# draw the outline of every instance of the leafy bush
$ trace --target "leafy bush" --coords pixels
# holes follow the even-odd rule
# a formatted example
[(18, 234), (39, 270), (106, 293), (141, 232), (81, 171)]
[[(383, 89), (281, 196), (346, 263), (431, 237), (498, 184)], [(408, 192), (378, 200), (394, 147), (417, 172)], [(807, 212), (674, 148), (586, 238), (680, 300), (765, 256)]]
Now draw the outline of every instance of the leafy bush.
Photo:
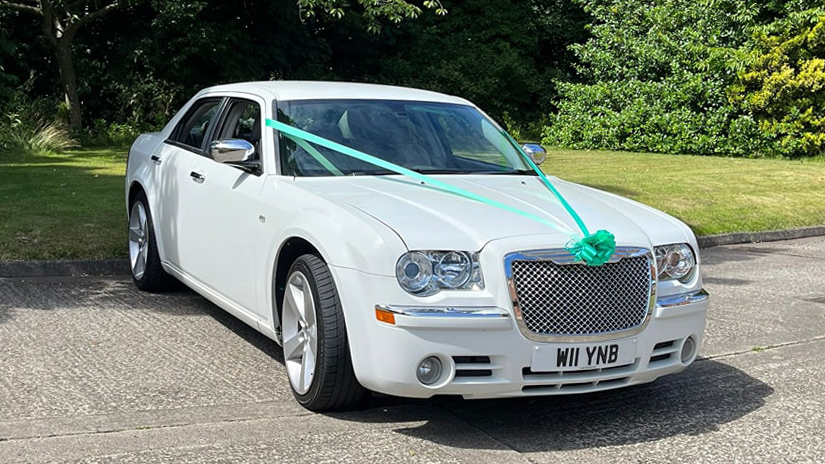
[(102, 146), (111, 147), (129, 147), (141, 133), (151, 131), (157, 129), (156, 127), (142, 126), (126, 123), (110, 123), (102, 119), (96, 119), (92, 127), (84, 131), (81, 136), (82, 145), (96, 147)]
[(574, 47), (581, 64), (578, 70), (591, 82), (559, 84), (559, 111), (544, 130), (544, 143), (566, 147), (680, 153), (758, 156), (765, 153), (765, 141), (753, 119), (737, 105), (728, 101), (727, 88), (737, 79), (730, 60), (736, 49), (748, 40), (748, 32), (760, 10), (757, 6), (740, 0), (663, 0), (651, 2), (638, 2), (634, 0), (583, 0), (584, 8), (596, 19), (591, 28), (592, 38), (585, 43)]
[[(600, 148), (604, 149), (672, 153), (754, 156), (765, 152), (766, 141), (754, 120), (746, 115), (737, 115), (737, 108), (724, 100), (724, 86), (720, 83), (714, 86), (695, 77), (687, 80), (673, 77), (657, 82), (647, 82), (634, 79), (588, 85), (560, 84), (560, 91), (567, 97), (560, 102), (560, 112), (551, 116), (550, 125), (544, 129), (544, 143), (580, 149)], [(704, 100), (704, 107), (696, 104)], [(710, 92), (717, 93), (708, 98)]]
[[(108, 127), (106, 133), (117, 139), (118, 135), (124, 132), (129, 132), (129, 128), (153, 128), (160, 127), (172, 117), (182, 102), (192, 96), (185, 93), (180, 85), (159, 79), (150, 73), (132, 72), (125, 76), (123, 80), (109, 82), (106, 88), (113, 95), (114, 110), (109, 112), (113, 120), (124, 122), (120, 127)], [(94, 126), (95, 131), (100, 129), (100, 121), (96, 120)]]
[(741, 104), (755, 116), (760, 130), (773, 142), (770, 146), (771, 154), (789, 157), (825, 155), (825, 7), (818, 7), (792, 14), (758, 30), (754, 35), (754, 47), (744, 58), (747, 68), (739, 73), (740, 82), (731, 87), (731, 100)]
[(569, 147), (740, 156), (821, 156), (825, 151), (825, 9), (820, 0), (797, 0), (759, 3), (748, 0), (657, 0), (649, 3), (629, 0), (580, 0), (596, 21), (591, 25), (592, 39), (573, 48), (580, 61), (579, 71), (589, 82), (559, 84), (559, 111), (544, 130), (544, 143)]

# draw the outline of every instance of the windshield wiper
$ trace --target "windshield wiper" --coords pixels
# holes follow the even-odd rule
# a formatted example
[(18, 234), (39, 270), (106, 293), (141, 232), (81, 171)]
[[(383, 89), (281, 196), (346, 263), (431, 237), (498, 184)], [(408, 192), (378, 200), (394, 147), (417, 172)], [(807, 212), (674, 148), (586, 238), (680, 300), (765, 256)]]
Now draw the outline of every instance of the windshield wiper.
[(423, 174), (468, 174), (471, 173), (462, 169), (454, 168), (412, 168), (413, 171)]
[(530, 169), (514, 169), (516, 170), (500, 171), (481, 171), (471, 172), (467, 174), (493, 175), (536, 175), (536, 172)]
[(373, 170), (362, 170), (349, 172), (344, 175), (351, 176), (371, 176), (390, 175), (394, 175), (398, 173), (385, 169), (377, 169)]
[[(535, 171), (528, 169), (504, 170), (501, 171), (497, 170), (473, 171), (457, 168), (409, 168), (413, 171), (422, 174), (455, 174), (478, 175), (536, 175)], [(392, 175), (398, 173), (384, 169), (376, 169), (372, 170), (365, 170), (353, 171), (345, 174), (351, 176)]]

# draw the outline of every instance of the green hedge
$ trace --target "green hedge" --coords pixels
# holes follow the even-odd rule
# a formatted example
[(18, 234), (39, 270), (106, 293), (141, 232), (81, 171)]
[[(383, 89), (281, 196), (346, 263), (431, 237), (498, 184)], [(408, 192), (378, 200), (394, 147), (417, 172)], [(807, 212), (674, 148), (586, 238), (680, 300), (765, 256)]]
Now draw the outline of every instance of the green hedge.
[(544, 129), (544, 143), (562, 147), (757, 157), (766, 156), (798, 157), (822, 155), (825, 144), (825, 8), (804, 0), (759, 4), (738, 0), (660, 0), (648, 3), (626, 0), (583, 0), (584, 9), (594, 17), (591, 40), (575, 48), (585, 83), (559, 83), (559, 110)]

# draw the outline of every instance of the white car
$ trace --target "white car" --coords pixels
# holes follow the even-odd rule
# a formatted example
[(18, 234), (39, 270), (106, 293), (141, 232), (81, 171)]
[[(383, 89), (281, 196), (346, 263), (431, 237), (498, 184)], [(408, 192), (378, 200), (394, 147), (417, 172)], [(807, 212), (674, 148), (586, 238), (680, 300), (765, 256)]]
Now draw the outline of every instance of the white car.
[[(160, 132), (141, 135), (130, 148), (126, 180), (131, 267), (136, 286), (149, 291), (164, 289), (172, 276), (283, 346), (288, 379), (298, 403), (315, 411), (354, 404), (369, 390), (397, 396), (424, 398), (444, 394), (486, 398), (584, 393), (640, 384), (682, 370), (694, 361), (703, 338), (708, 300), (702, 284), (697, 242), (687, 225), (659, 211), (612, 194), (538, 174), (528, 156), (501, 128), (468, 100), (416, 89), (351, 83), (274, 81), (231, 84), (205, 89), (192, 98)], [(605, 264), (572, 252), (589, 231), (608, 230), (616, 242), (601, 249)]]

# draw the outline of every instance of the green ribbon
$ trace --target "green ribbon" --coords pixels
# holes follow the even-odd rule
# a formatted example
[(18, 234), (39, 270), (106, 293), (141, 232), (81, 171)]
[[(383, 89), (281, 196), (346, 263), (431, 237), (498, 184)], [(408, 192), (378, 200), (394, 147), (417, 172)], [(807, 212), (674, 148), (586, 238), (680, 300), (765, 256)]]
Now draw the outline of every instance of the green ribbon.
[(303, 139), (295, 137), (290, 137), (294, 142), (308, 153), (327, 170), (337, 176), (343, 175), (343, 173), (335, 166), (322, 154)]
[[(322, 146), (340, 153), (438, 188), (444, 191), (502, 209), (531, 219), (565, 233), (572, 232), (566, 225), (562, 228), (542, 217), (457, 187), (432, 177), (411, 170), (379, 158), (337, 143), (272, 119), (266, 119), (266, 125), (280, 132), (303, 148), (326, 169), (335, 175), (342, 175), (341, 171), (334, 166), (325, 156), (307, 144), (308, 142)], [(560, 193), (510, 135), (502, 131), (505, 138), (516, 147), (543, 182), (556, 197), (574, 220), (584, 234), (584, 238), (568, 244), (565, 248), (578, 259), (591, 266), (598, 266), (607, 262), (615, 251), (614, 235), (602, 229), (591, 235), (582, 220)]]
[(518, 149), (531, 167), (537, 174), (541, 180), (556, 197), (568, 213), (574, 220), (581, 230), (585, 237), (590, 235), (586, 226), (580, 217), (556, 188), (552, 184), (539, 167), (534, 163), (532, 159), (522, 148), (518, 143), (510, 134), (503, 130), (501, 130), (501, 134), (507, 139)]
[(607, 262), (615, 251), (616, 245), (614, 235), (606, 230), (600, 230), (591, 235), (580, 217), (556, 188), (550, 182), (541, 170), (510, 134), (502, 130), (501, 132), (521, 153), (546, 186), (557, 198), (565, 209), (578, 225), (584, 237), (577, 241), (572, 241), (564, 247), (578, 260), (583, 261), (590, 266), (599, 266)]

